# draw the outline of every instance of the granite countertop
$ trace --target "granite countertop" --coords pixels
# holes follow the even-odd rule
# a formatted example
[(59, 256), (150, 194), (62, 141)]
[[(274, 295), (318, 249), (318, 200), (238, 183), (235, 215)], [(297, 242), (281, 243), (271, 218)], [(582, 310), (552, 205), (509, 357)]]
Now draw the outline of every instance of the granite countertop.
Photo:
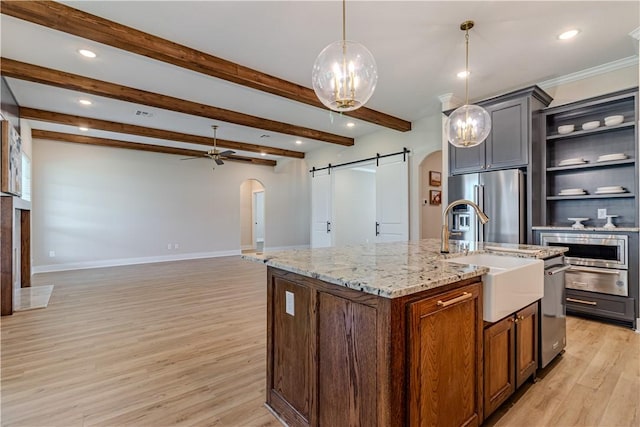
[(569, 225), (567, 226), (533, 226), (532, 229), (535, 230), (548, 230), (571, 231), (587, 231), (610, 232), (640, 232), (640, 227), (617, 227), (612, 229), (608, 228), (600, 227), (585, 226), (583, 229), (579, 229), (573, 228)]
[(425, 239), (417, 241), (369, 244), (339, 247), (267, 252), (260, 255), (252, 254), (241, 255), (245, 259), (263, 263), (270, 266), (352, 289), (388, 298), (396, 298), (482, 275), (490, 270), (486, 267), (468, 264), (454, 264), (443, 261), (448, 258), (453, 258), (472, 253), (482, 253), (486, 252), (509, 256), (533, 258), (546, 258), (564, 253), (568, 248), (508, 244), (450, 241), (450, 254), (440, 254), (440, 241), (436, 239)]

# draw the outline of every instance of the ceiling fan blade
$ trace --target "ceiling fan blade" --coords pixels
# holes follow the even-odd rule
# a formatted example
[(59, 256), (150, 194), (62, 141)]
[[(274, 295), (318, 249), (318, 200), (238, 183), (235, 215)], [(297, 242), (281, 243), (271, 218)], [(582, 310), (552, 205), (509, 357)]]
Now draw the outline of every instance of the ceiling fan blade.
[(219, 155), (222, 156), (228, 156), (236, 153), (234, 152), (236, 151), (229, 150), (225, 150), (227, 151), (220, 152)]
[(203, 157), (189, 157), (187, 158), (182, 158), (179, 160), (186, 160), (199, 159)]
[(217, 158), (215, 158), (214, 161), (215, 161), (217, 165), (223, 165), (224, 163), (221, 159)]

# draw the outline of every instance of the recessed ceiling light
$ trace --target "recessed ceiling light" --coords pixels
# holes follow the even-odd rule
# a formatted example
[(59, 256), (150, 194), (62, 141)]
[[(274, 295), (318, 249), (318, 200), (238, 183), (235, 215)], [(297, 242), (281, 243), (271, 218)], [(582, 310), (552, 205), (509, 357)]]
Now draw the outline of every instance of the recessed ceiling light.
[(78, 102), (83, 105), (92, 105), (92, 102), (90, 100), (84, 99), (80, 99)]
[(89, 129), (88, 127), (80, 126), (78, 129), (81, 131), (88, 131)]
[(458, 73), (457, 72), (457, 77), (462, 79), (468, 77), (469, 74), (470, 76), (470, 72), (465, 70), (466, 71), (462, 71)]
[(79, 49), (78, 52), (82, 55), (88, 58), (94, 58), (98, 55), (92, 51), (85, 49)]
[(349, 122), (345, 125), (348, 127), (354, 127), (355, 125), (355, 123), (353, 122)]
[(302, 141), (301, 140), (297, 140), (294, 142), (298, 145), (301, 145), (302, 143)]
[(579, 32), (580, 31), (576, 29), (572, 29), (564, 32), (559, 35), (558, 34), (558, 39), (563, 40), (571, 39), (572, 38), (576, 36)]

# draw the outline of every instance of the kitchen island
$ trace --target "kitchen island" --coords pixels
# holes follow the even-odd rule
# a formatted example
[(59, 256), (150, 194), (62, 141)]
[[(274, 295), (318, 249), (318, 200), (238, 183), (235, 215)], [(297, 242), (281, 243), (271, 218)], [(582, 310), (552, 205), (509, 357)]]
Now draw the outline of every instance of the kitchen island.
[(445, 258), (495, 250), (506, 256), (544, 258), (563, 253), (563, 248), (453, 242), (447, 255), (439, 254), (439, 240), (426, 239), (420, 241), (276, 252), (244, 257), (268, 265), (267, 290), (267, 405), (290, 426), (345, 426), (480, 425), (483, 420), (483, 344), (482, 275), (490, 271), (486, 267), (447, 262)]

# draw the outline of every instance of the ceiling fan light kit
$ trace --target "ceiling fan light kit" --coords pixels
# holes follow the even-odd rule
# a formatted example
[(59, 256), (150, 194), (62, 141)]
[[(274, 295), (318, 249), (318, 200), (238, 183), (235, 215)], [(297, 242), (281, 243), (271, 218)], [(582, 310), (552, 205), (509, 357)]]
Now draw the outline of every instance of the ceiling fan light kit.
[[(218, 125), (212, 125), (213, 132), (214, 136), (214, 140), (213, 149), (203, 153), (203, 156), (212, 160), (218, 165), (224, 165), (222, 158), (235, 154), (235, 152), (231, 150), (227, 150), (220, 152), (217, 149), (217, 131)], [(185, 158), (181, 160), (186, 160), (195, 159), (201, 157), (192, 157), (190, 158)], [(215, 166), (212, 168), (215, 169)]]
[(371, 98), (376, 86), (378, 77), (376, 61), (370, 51), (360, 43), (346, 40), (346, 0), (343, 0), (343, 35), (342, 40), (334, 42), (323, 49), (315, 60), (312, 72), (312, 86), (317, 97), (325, 106), (334, 111), (341, 112), (353, 111), (363, 106)]
[(462, 148), (469, 148), (480, 144), (487, 138), (491, 128), (491, 118), (488, 112), (482, 107), (475, 105), (469, 105), (469, 92), (468, 88), (469, 84), (469, 30), (474, 27), (474, 22), (470, 20), (464, 22), (460, 25), (460, 29), (465, 31), (466, 59), (465, 71), (467, 76), (465, 80), (465, 104), (451, 113), (446, 122), (445, 127), (445, 133), (448, 140), (452, 145)]

